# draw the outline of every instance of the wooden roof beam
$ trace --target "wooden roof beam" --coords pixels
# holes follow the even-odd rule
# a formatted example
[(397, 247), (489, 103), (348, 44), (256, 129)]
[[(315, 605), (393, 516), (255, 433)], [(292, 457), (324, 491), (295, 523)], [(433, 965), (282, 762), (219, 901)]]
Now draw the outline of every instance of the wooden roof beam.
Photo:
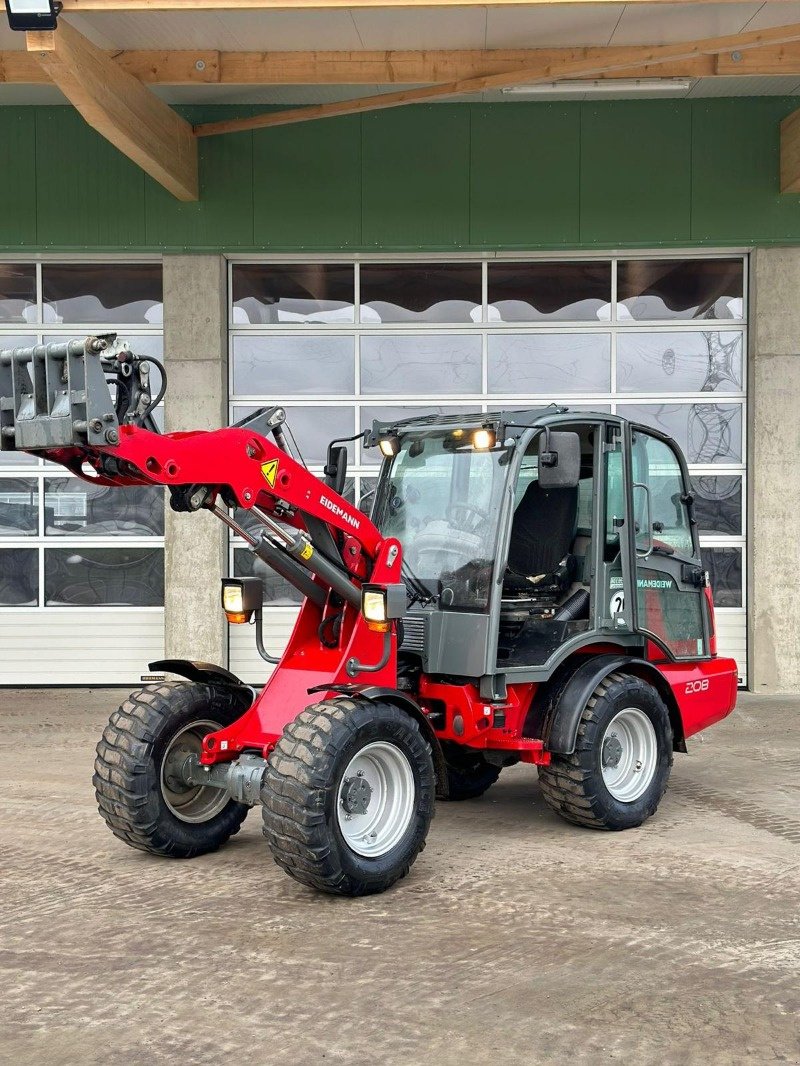
[(127, 72), (65, 21), (61, 20), (56, 31), (37, 31), (26, 34), (28, 52), (35, 57), (52, 82), (59, 88), (90, 125), (180, 200), (190, 201), (199, 199), (197, 143), (190, 124), (146, 88), (138, 79)]
[(594, 56), (550, 62), (541, 62), (512, 71), (453, 80), (448, 82), (336, 102), (269, 112), (244, 118), (195, 125), (195, 133), (200, 137), (291, 124), (324, 118), (361, 113), (485, 91), (496, 90), (519, 84), (535, 85), (569, 79), (596, 78), (642, 66), (658, 66), (736, 51), (741, 52), (769, 45), (779, 45), (800, 41), (800, 23), (763, 30), (640, 49), (623, 56), (598, 58)]

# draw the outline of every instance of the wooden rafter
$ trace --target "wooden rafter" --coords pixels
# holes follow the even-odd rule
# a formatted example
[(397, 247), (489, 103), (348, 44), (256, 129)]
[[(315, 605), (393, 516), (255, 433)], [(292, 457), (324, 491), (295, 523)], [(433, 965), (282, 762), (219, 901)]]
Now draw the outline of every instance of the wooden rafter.
[(637, 52), (635, 57), (628, 55), (611, 59), (592, 56), (553, 62), (540, 62), (511, 71), (470, 77), (409, 89), (337, 102), (270, 112), (245, 118), (195, 125), (195, 133), (200, 137), (290, 124), (324, 118), (367, 112), (490, 90), (496, 90), (519, 84), (543, 84), (560, 80), (603, 77), (615, 72), (629, 71), (635, 67), (689, 61), (700, 57), (735, 51), (741, 52), (769, 45), (775, 46), (800, 41), (800, 23), (764, 30), (647, 48)]
[(27, 34), (27, 47), (51, 79), (89, 124), (178, 198), (185, 201), (197, 200), (199, 196), (197, 143), (189, 124), (134, 77), (128, 73), (62, 19), (56, 31), (38, 31)]
[(796, 110), (782, 120), (780, 128), (780, 188), (782, 193), (800, 193), (800, 110)]

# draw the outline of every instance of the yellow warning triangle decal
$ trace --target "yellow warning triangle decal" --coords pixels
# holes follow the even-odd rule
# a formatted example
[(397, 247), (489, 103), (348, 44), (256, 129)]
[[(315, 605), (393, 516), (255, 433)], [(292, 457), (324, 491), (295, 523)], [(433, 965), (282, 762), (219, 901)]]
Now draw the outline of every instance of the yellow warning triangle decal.
[(275, 459), (261, 465), (261, 471), (265, 479), (271, 488), (275, 488), (274, 487), (279, 465), (279, 460)]

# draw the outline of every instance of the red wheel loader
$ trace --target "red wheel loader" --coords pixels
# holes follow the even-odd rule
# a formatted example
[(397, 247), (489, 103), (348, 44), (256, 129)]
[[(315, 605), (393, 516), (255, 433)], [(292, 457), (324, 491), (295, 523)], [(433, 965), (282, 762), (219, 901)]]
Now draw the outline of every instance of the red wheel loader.
[(506, 766), (536, 763), (545, 801), (578, 826), (616, 831), (640, 825), (654, 813), (667, 787), (674, 751), (685, 752), (688, 738), (732, 712), (737, 694), (737, 665), (717, 655), (711, 589), (702, 565), (685, 460), (673, 440), (615, 415), (546, 407), (376, 422), (362, 435), (366, 446), (379, 447), (383, 461), (370, 519), (342, 497), (348, 442), (332, 442), (323, 480), (310, 473), (288, 445), (283, 408), (263, 408), (233, 427), (207, 432), (159, 433), (152, 414), (162, 395), (150, 396), (149, 360), (109, 335), (0, 353), (0, 445), (58, 462), (76, 475), (106, 486), (165, 485), (176, 511), (209, 510), (244, 539), (256, 556), (299, 589), (304, 598), (290, 641), (277, 661), (263, 647), (261, 582), (255, 578), (224, 580), (221, 604), (231, 623), (253, 623), (258, 649), (275, 668), (259, 693), (221, 666), (190, 660), (162, 660), (149, 666), (183, 679), (138, 690), (113, 713), (98, 746), (94, 781), (100, 813), (120, 841), (155, 855), (189, 858), (216, 849), (237, 831), (252, 805), (262, 807), (264, 835), (275, 861), (297, 881), (323, 891), (353, 896), (383, 891), (407, 873), (425, 843), (436, 798), (467, 801), (486, 792)]

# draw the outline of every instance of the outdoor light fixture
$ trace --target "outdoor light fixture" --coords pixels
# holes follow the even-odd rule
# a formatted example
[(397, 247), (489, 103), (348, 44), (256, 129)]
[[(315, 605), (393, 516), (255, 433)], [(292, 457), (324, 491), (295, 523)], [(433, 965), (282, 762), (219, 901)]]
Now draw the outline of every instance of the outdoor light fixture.
[(501, 90), (503, 94), (524, 96), (545, 95), (574, 95), (578, 94), (597, 95), (630, 94), (655, 95), (682, 95), (692, 87), (694, 79), (684, 78), (611, 79), (570, 80), (506, 87)]
[(10, 28), (16, 31), (54, 30), (57, 26), (57, 17), (62, 9), (62, 3), (57, 0), (5, 0), (6, 11)]
[(394, 435), (378, 440), (379, 448), (384, 457), (391, 458), (395, 456), (399, 450), (400, 441), (398, 436)]
[(222, 607), (230, 624), (246, 624), (250, 621), (254, 613), (262, 607), (262, 582), (258, 577), (233, 578), (222, 579)]
[(494, 430), (485, 427), (476, 430), (472, 436), (472, 444), (474, 449), (478, 451), (487, 451), (492, 449), (496, 443), (496, 434)]
[(388, 632), (391, 627), (391, 621), (402, 617), (406, 613), (407, 599), (406, 585), (400, 583), (387, 585), (363, 584), (361, 592), (361, 612), (369, 629), (379, 632)]

